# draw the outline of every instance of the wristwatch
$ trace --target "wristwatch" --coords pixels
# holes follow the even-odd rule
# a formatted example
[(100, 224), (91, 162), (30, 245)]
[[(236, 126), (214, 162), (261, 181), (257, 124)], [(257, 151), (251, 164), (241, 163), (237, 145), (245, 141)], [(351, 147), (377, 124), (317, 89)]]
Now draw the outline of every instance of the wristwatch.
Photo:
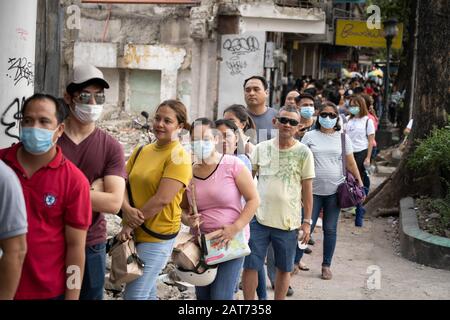
[(312, 225), (312, 219), (303, 219), (303, 223), (308, 223), (306, 224)]

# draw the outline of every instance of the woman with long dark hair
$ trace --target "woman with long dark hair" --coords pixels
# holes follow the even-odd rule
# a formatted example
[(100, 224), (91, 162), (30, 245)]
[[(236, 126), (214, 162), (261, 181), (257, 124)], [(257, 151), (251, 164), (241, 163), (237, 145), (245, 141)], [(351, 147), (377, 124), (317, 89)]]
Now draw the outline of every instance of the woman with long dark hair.
[[(349, 100), (349, 108), (350, 116), (346, 126), (346, 132), (351, 140), (355, 159), (361, 177), (363, 182), (366, 195), (368, 194), (370, 186), (370, 180), (365, 167), (370, 167), (370, 161), (375, 139), (375, 129), (373, 121), (368, 117), (369, 111), (364, 98), (358, 95), (352, 95)], [(363, 219), (365, 212), (365, 210), (361, 204), (356, 207), (356, 212), (355, 225), (359, 227), (363, 227)]]

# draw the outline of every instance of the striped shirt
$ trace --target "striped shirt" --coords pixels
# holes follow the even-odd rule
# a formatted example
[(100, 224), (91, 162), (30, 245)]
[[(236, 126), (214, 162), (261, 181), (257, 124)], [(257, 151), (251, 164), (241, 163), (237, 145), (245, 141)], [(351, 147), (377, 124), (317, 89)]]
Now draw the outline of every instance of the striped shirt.
[[(325, 196), (335, 194), (339, 185), (344, 182), (342, 163), (341, 132), (335, 132), (332, 134), (327, 134), (323, 133), (319, 130), (314, 130), (306, 133), (302, 140), (302, 143), (308, 146), (314, 155), (315, 173), (315, 177), (313, 181), (313, 194)], [(352, 144), (350, 138), (346, 134), (346, 154), (348, 155), (353, 153)]]

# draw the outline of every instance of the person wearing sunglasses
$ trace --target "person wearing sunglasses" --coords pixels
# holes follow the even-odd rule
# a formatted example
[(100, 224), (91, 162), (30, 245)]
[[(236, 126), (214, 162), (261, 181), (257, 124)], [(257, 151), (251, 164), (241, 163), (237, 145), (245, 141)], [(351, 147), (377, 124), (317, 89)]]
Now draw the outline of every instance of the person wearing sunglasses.
[[(323, 210), (323, 224), (322, 226), (324, 235), (323, 248), (322, 275), (322, 279), (327, 280), (331, 279), (332, 275), (330, 267), (336, 244), (338, 219), (339, 219), (340, 208), (338, 204), (337, 191), (338, 186), (344, 182), (344, 178), (342, 164), (342, 152), (340, 126), (340, 119), (337, 106), (328, 101), (319, 107), (319, 115), (315, 130), (306, 133), (302, 141), (305, 145), (309, 147), (314, 156), (314, 163), (316, 175), (313, 181), (313, 198), (312, 221), (311, 234), (316, 225), (321, 210)], [(353, 154), (352, 144), (350, 138), (345, 134), (345, 142), (346, 169), (352, 173), (362, 187), (362, 182)]]
[[(263, 267), (269, 244), (273, 245), (276, 271), (275, 282), (275, 300), (281, 300), (285, 299), (290, 282), (290, 277), (294, 267), (294, 259), (298, 242), (307, 243), (310, 235), (312, 200), (312, 179), (314, 175), (314, 162), (312, 153), (306, 146), (298, 141), (294, 137), (300, 122), (300, 115), (295, 107), (282, 107), (273, 122), (273, 126), (278, 130), (277, 136), (272, 139), (259, 143), (252, 154), (253, 175), (259, 174), (258, 185), (258, 192), (262, 201), (256, 212), (256, 218), (250, 222), (250, 238), (249, 245), (252, 252), (245, 259), (242, 280), (245, 300), (254, 300), (258, 281), (258, 271)], [(302, 224), (299, 213), (303, 202), (305, 216)], [(299, 229), (303, 231), (304, 236), (298, 239)]]
[(106, 270), (106, 221), (103, 213), (117, 214), (121, 207), (125, 189), (125, 180), (126, 176), (124, 153), (122, 146), (117, 140), (96, 126), (96, 122), (101, 116), (105, 99), (104, 90), (109, 88), (109, 84), (105, 80), (101, 71), (93, 66), (87, 64), (76, 66), (73, 71), (73, 79), (67, 87), (64, 97), (65, 102), (69, 109), (69, 114), (65, 121), (65, 130), (58, 142), (65, 156), (77, 166), (88, 179), (91, 185), (92, 223), (88, 231), (86, 243), (86, 258), (85, 271), (80, 296), (80, 300), (102, 300), (105, 274)]
[[(368, 117), (369, 112), (364, 98), (359, 95), (354, 95), (350, 97), (349, 106), (350, 117), (346, 126), (346, 131), (352, 143), (356, 163), (363, 182), (366, 195), (368, 194), (370, 186), (370, 180), (365, 168), (370, 166), (371, 155), (375, 141), (375, 127), (373, 121)], [(355, 226), (359, 227), (363, 227), (363, 220), (365, 213), (364, 207), (360, 204), (356, 208)]]

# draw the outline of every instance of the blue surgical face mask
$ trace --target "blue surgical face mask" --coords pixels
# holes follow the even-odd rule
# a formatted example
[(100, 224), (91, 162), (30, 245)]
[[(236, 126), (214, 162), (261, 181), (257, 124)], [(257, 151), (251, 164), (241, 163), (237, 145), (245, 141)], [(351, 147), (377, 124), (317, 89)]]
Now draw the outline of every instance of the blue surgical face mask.
[(354, 115), (356, 116), (357, 115), (360, 113), (360, 107), (358, 106), (352, 106), (350, 107), (349, 108), (349, 112)]
[(337, 122), (338, 118), (332, 119), (329, 118), (331, 117), (321, 118), (323, 117), (318, 117), (320, 125), (326, 129), (331, 129), (335, 127)]
[(40, 128), (26, 127), (22, 127), (20, 133), (20, 139), (26, 151), (34, 155), (40, 155), (45, 153), (49, 151), (53, 147), (56, 142), (53, 142), (53, 136), (57, 129), (55, 131)]
[(314, 107), (301, 107), (300, 109), (300, 113), (302, 117), (306, 119), (310, 119), (313, 115), (315, 111)]
[(209, 158), (213, 152), (215, 148), (215, 143), (214, 145), (213, 141), (207, 140), (196, 140), (198, 141), (193, 141), (192, 146), (192, 150), (194, 154), (197, 158), (199, 160), (203, 160)]

